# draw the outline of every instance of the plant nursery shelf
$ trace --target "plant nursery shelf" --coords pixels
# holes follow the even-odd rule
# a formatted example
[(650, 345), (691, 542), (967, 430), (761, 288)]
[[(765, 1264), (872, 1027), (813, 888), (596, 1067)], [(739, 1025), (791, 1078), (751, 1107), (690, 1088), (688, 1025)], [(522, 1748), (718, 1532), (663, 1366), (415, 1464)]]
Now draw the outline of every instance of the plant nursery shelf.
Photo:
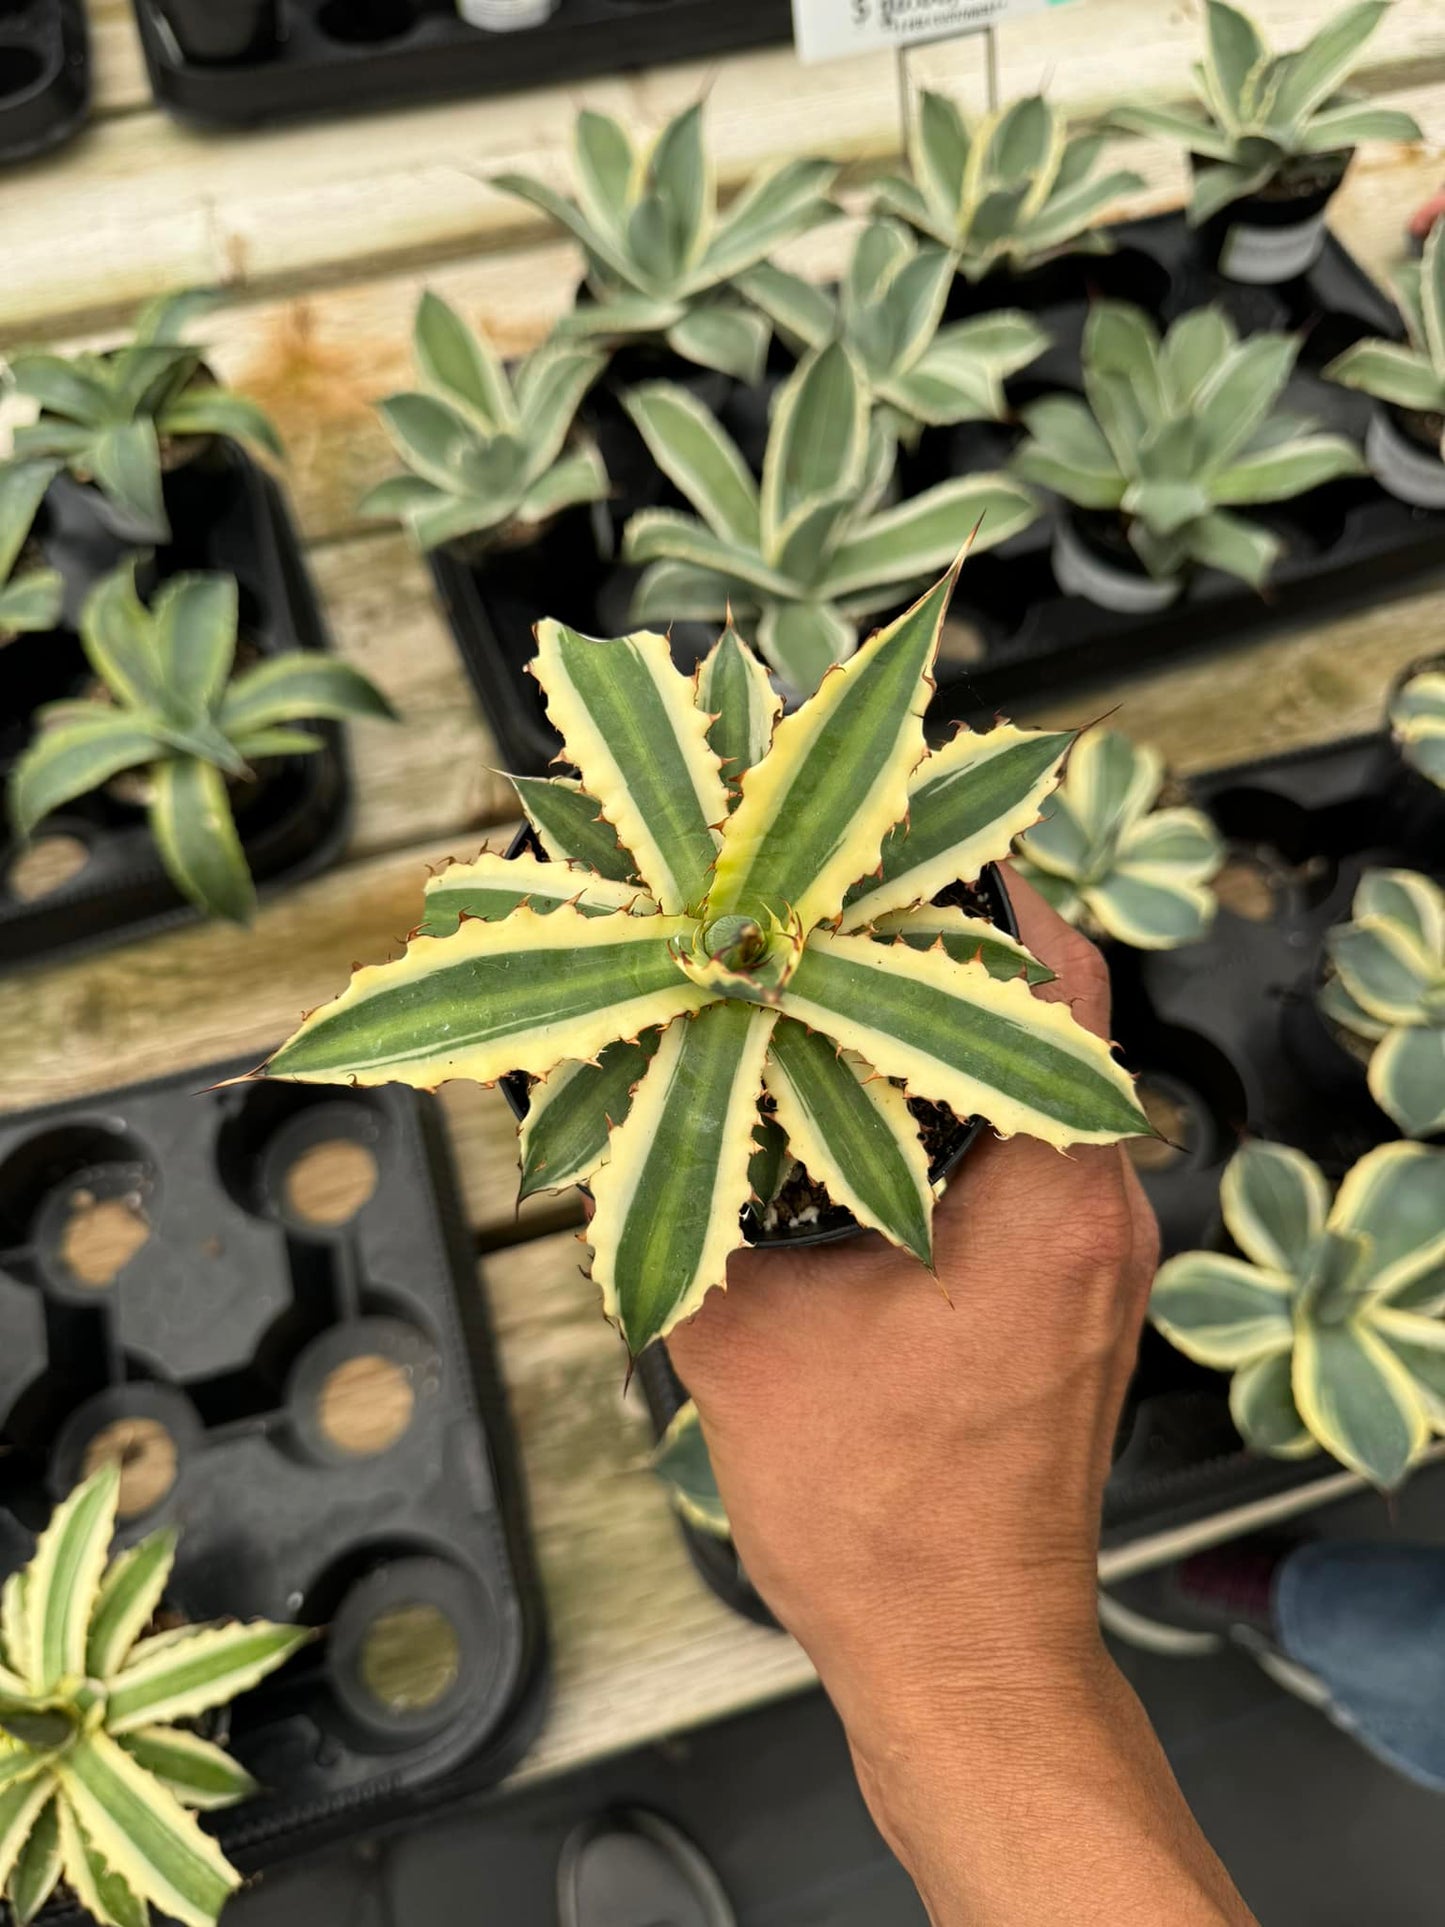
[(560, 0), (552, 17), (537, 25), (501, 31), (467, 24), (451, 0), (283, 0), (280, 35), (257, 55), (212, 63), (187, 57), (162, 0), (135, 0), (142, 43), (156, 99), (184, 119), (211, 126), (242, 126), (421, 101), (504, 93), (674, 60), (698, 59), (787, 39), (792, 28), (788, 0)]

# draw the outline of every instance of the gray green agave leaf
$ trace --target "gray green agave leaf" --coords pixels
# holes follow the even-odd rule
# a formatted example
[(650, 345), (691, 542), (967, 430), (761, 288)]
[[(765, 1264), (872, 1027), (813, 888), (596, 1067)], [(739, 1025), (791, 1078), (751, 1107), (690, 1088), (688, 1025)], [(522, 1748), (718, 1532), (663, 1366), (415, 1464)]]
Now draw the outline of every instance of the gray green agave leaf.
[(1392, 700), (1389, 719), (1394, 738), (1404, 758), (1439, 787), (1445, 790), (1445, 668), (1430, 667), (1407, 679)]
[(63, 582), (57, 570), (37, 564), (20, 568), (37, 511), (60, 465), (55, 459), (31, 458), (0, 464), (0, 645), (20, 634), (53, 629), (60, 619), (63, 599)]

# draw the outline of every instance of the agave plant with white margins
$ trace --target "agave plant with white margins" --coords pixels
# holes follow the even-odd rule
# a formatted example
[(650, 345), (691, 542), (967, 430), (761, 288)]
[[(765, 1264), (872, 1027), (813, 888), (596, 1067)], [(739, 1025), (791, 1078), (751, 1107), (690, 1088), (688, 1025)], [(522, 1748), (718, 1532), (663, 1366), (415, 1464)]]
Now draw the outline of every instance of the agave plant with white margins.
[(1229, 205), (1272, 186), (1311, 177), (1325, 158), (1341, 156), (1364, 139), (1420, 140), (1423, 134), (1413, 117), (1403, 111), (1342, 98), (1342, 91), (1363, 47), (1388, 9), (1388, 0), (1358, 0), (1324, 22), (1304, 46), (1284, 54), (1272, 54), (1251, 16), (1222, 0), (1207, 0), (1206, 58), (1194, 69), (1199, 104), (1179, 108), (1130, 103), (1116, 107), (1109, 118), (1121, 130), (1177, 141), (1200, 160), (1190, 205), (1190, 219), (1200, 223)]
[(0, 465), (0, 644), (22, 633), (51, 630), (61, 618), (64, 585), (58, 570), (38, 565), (20, 568), (36, 514), (59, 464), (52, 460), (31, 459)]
[(633, 600), (635, 620), (723, 619), (729, 611), (791, 691), (804, 695), (817, 687), (826, 670), (853, 653), (864, 618), (897, 607), (955, 555), (975, 527), (975, 548), (990, 548), (1030, 524), (1038, 512), (1031, 494), (1007, 475), (977, 474), (951, 478), (893, 507), (879, 509), (893, 470), (895, 437), (870, 414), (868, 386), (850, 349), (836, 342), (804, 361), (779, 392), (759, 484), (718, 420), (684, 389), (665, 382), (641, 385), (624, 400), (656, 462), (698, 511), (644, 510), (630, 519), (624, 532), (624, 557), (646, 566)]
[(261, 1683), (313, 1636), (309, 1629), (258, 1622), (155, 1628), (173, 1568), (177, 1534), (163, 1529), (107, 1561), (116, 1521), (119, 1472), (108, 1464), (84, 1482), (55, 1510), (28, 1566), (11, 1574), (0, 1597), (0, 1879), (18, 1927), (28, 1927), (63, 1882), (77, 1904), (103, 1927), (148, 1927), (150, 1906), (184, 1927), (212, 1927), (240, 1879), (194, 1814), (229, 1807), (260, 1790), (247, 1772), (193, 1723)]
[(256, 402), (216, 384), (205, 371), (203, 350), (181, 339), (188, 322), (222, 298), (212, 291), (189, 291), (160, 298), (143, 309), (130, 342), (114, 350), (61, 355), (41, 350), (18, 350), (7, 356), (7, 385), (39, 406), (39, 418), (14, 429), (13, 446), (17, 458), (54, 458), (79, 479), (93, 482), (135, 540), (166, 540), (171, 534), (163, 497), (164, 448), (193, 439), (219, 436), (259, 447), (279, 458), (283, 451), (275, 428)]
[(1368, 1077), (1370, 1091), (1383, 1111), (1410, 1137), (1428, 1137), (1445, 1129), (1445, 889), (1425, 875), (1405, 870), (1370, 870), (1363, 875), (1354, 896), (1350, 920), (1329, 931), (1325, 948), (1333, 971), (1321, 987), (1319, 1001), (1325, 1016), (1348, 1032), (1373, 1044)]
[(941, 326), (955, 271), (954, 257), (944, 246), (919, 244), (904, 224), (880, 217), (862, 231), (837, 295), (767, 262), (739, 278), (739, 289), (764, 311), (781, 337), (798, 353), (816, 352), (838, 338), (850, 347), (873, 399), (909, 442), (922, 428), (1004, 417), (1004, 381), (1044, 352), (1050, 337), (1022, 311), (1000, 310), (972, 319)]
[(1403, 264), (1392, 278), (1396, 297), (1408, 331), (1408, 342), (1367, 337), (1353, 344), (1324, 368), (1324, 377), (1372, 396), (1376, 401), (1416, 419), (1417, 434), (1407, 437), (1387, 412), (1376, 413), (1366, 434), (1366, 454), (1379, 481), (1404, 499), (1423, 507), (1445, 507), (1445, 383), (1445, 242), (1438, 222), (1426, 240), (1421, 261)]
[(1427, 668), (1407, 680), (1396, 693), (1391, 703), (1389, 720), (1394, 739), (1406, 760), (1439, 787), (1445, 790), (1445, 668)]
[(1129, 169), (1093, 174), (1109, 136), (1095, 133), (1070, 136), (1065, 123), (1043, 96), (1027, 96), (969, 126), (949, 98), (924, 90), (909, 137), (911, 180), (888, 176), (878, 184), (878, 205), (941, 243), (955, 257), (960, 270), (972, 283), (1001, 268), (1021, 272), (1063, 252), (1102, 252), (1108, 239), (1090, 228), (1112, 203), (1144, 186), (1143, 178)]
[(582, 789), (560, 786), (537, 818), (547, 860), (519, 866), (494, 855), (438, 879), (454, 934), (414, 936), (401, 959), (360, 971), (342, 996), (312, 1013), (264, 1067), (267, 1075), (313, 1083), (405, 1083), (429, 1089), (454, 1076), (489, 1083), (512, 1071), (538, 1078), (523, 1135), (523, 1161), (550, 1186), (590, 1183), (592, 1275), (634, 1355), (697, 1309), (742, 1240), (763, 1092), (795, 1158), (834, 1203), (930, 1264), (933, 1188), (909, 1096), (1062, 1146), (1149, 1133), (1128, 1076), (1065, 1007), (1033, 996), (1022, 949), (988, 923), (931, 906), (944, 887), (976, 876), (1036, 814), (1070, 738), (1004, 726), (926, 752), (923, 723), (933, 661), (954, 578), (953, 571), (783, 719), (764, 671), (730, 632), (691, 680), (675, 668), (664, 636), (646, 633), (604, 642), (543, 622), (536, 671)]
[(581, 345), (551, 341), (523, 360), (510, 376), (487, 341), (430, 290), (421, 296), (412, 341), (422, 388), (392, 396), (377, 405), (383, 426), (408, 472), (380, 483), (359, 504), (362, 515), (399, 519), (423, 552), (470, 537), (505, 542), (526, 539), (566, 508), (603, 500), (610, 485), (599, 451), (574, 429), (578, 406), (605, 364), (603, 356)]
[(760, 175), (722, 212), (718, 210), (715, 171), (704, 141), (701, 105), (693, 105), (674, 118), (655, 141), (639, 143), (620, 121), (592, 110), (579, 114), (575, 131), (575, 202), (530, 176), (505, 173), (491, 184), (534, 204), (572, 234), (586, 254), (591, 300), (578, 305), (558, 326), (561, 335), (612, 343), (658, 339), (685, 360), (755, 383), (763, 371), (770, 331), (763, 317), (731, 293), (730, 283), (793, 236), (838, 217), (827, 197), (838, 170), (831, 162), (807, 159), (792, 160)]
[(1154, 748), (1137, 746), (1120, 732), (1095, 729), (1081, 737), (1071, 752), (1062, 784), (1043, 802), (1041, 821), (1016, 840), (1017, 866), (1067, 921), (1138, 948), (1166, 949), (1197, 940), (1208, 930), (1218, 906), (1208, 884), (1223, 863), (1224, 847), (1209, 817), (1190, 807), (1154, 808), (1164, 781), (1163, 759)]
[(659, 1441), (651, 1461), (652, 1469), (666, 1489), (674, 1508), (687, 1523), (713, 1537), (723, 1539), (731, 1537), (730, 1522), (719, 1491), (695, 1401), (687, 1400), (678, 1410)]
[(206, 913), (245, 922), (255, 904), (253, 885), (228, 795), (227, 778), (246, 778), (256, 760), (317, 752), (323, 739), (294, 726), (300, 721), (367, 716), (395, 720), (391, 705), (360, 672), (317, 651), (293, 651), (258, 663), (231, 679), (238, 639), (238, 588), (233, 577), (189, 573), (166, 580), (147, 609), (137, 594), (129, 564), (103, 580), (86, 601), (80, 639), (101, 699), (68, 700), (46, 705), (37, 714), (38, 731), (11, 771), (8, 803), (19, 836), (30, 836), (49, 813), (130, 770), (144, 770), (150, 828), (163, 864), (177, 890)]
[[(1281, 538), (1234, 509), (1286, 500), (1340, 476), (1363, 472), (1359, 453), (1345, 437), (1317, 432), (1310, 421), (1275, 409), (1298, 357), (1299, 340), (1281, 333), (1259, 332), (1243, 342), (1221, 307), (1201, 308), (1175, 321), (1162, 339), (1151, 318), (1130, 304), (1104, 301), (1094, 305), (1085, 328), (1082, 360), (1085, 397), (1053, 394), (1022, 411), (1030, 436), (1014, 460), (1018, 473), (1087, 511), (1109, 511), (1122, 519), (1133, 551), (1151, 578), (1174, 584), (1191, 561), (1235, 574), (1256, 586), (1263, 584), (1282, 548)], [(1054, 558), (1063, 586), (1088, 589), (1086, 580), (1074, 583), (1078, 545), (1065, 526)]]
[(1150, 1318), (1169, 1341), (1200, 1364), (1233, 1373), (1230, 1408), (1239, 1431), (1253, 1449), (1282, 1457), (1302, 1457), (1320, 1447), (1384, 1490), (1398, 1486), (1445, 1419), (1445, 1152), (1406, 1142), (1385, 1145), (1364, 1156), (1345, 1177), (1332, 1201), (1321, 1171), (1297, 1150), (1257, 1142), (1241, 1149), (1227, 1165), (1220, 1194), (1225, 1223), (1241, 1256), (1189, 1251), (1166, 1262), (1155, 1279)]

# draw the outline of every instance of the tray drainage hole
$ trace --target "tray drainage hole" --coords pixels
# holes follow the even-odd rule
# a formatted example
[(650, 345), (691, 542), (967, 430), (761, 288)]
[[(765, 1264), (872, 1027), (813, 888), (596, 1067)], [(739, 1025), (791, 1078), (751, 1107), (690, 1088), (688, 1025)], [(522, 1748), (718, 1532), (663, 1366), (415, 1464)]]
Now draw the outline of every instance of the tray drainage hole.
[(137, 1196), (98, 1197), (83, 1186), (70, 1194), (70, 1212), (59, 1236), (58, 1253), (73, 1281), (89, 1289), (100, 1290), (110, 1287), (125, 1266), (147, 1242), (151, 1232)]
[(1194, 1147), (1193, 1111), (1178, 1090), (1153, 1080), (1145, 1072), (1136, 1084), (1136, 1094), (1148, 1120), (1161, 1135), (1157, 1138), (1139, 1138), (1126, 1141), (1126, 1150), (1136, 1169), (1146, 1172), (1157, 1172), (1170, 1169), (1182, 1162)]
[(1222, 907), (1243, 920), (1254, 922), (1267, 922), (1275, 915), (1278, 901), (1276, 882), (1264, 865), (1254, 858), (1235, 856), (1229, 858), (1213, 880), (1212, 889)]
[(0, 95), (16, 95), (26, 92), (43, 76), (46, 63), (40, 54), (32, 47), (0, 43)]
[(39, 838), (21, 851), (10, 865), (6, 875), (6, 888), (13, 897), (22, 902), (34, 902), (62, 888), (84, 869), (89, 860), (90, 853), (85, 843), (73, 836), (56, 834)]
[(374, 1194), (379, 1178), (378, 1164), (369, 1147), (355, 1141), (337, 1138), (314, 1145), (302, 1151), (290, 1165), (282, 1182), (287, 1209), (301, 1222), (330, 1229), (345, 1224), (355, 1217)]
[(162, 1502), (175, 1484), (179, 1463), (179, 1452), (175, 1438), (161, 1422), (149, 1417), (132, 1417), (115, 1420), (95, 1434), (84, 1453), (83, 1471), (86, 1478), (108, 1462), (120, 1465), (119, 1516), (125, 1520), (147, 1513)]
[(383, 42), (406, 34), (416, 22), (416, 8), (412, 0), (329, 0), (319, 13), (318, 22), (322, 32), (332, 39), (344, 43), (362, 44)]
[(428, 1603), (401, 1605), (379, 1615), (364, 1635), (358, 1666), (359, 1677), (378, 1705), (391, 1713), (423, 1712), (439, 1704), (455, 1688), (461, 1673), (461, 1644), (455, 1627), (438, 1606)]
[(417, 1403), (411, 1371), (395, 1360), (374, 1353), (343, 1359), (324, 1379), (317, 1402), (317, 1421), (322, 1435), (336, 1450), (355, 1457), (371, 1457), (390, 1450), (410, 1428)]

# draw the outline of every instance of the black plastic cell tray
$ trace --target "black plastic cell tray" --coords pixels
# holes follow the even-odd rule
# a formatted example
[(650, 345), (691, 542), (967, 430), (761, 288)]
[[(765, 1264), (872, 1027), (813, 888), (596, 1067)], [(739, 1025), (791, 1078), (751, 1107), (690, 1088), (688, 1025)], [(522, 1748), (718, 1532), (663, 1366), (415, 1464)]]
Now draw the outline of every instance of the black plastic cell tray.
[[(450, 1598), (462, 1645), (455, 1681), (427, 1716), (397, 1726), (334, 1685), (341, 1633), (320, 1639), (231, 1711), (229, 1744), (266, 1791), (216, 1819), (223, 1845), (249, 1870), (316, 1841), (370, 1828), (498, 1779), (519, 1757), (540, 1719), (545, 1640), (514, 1451), (487, 1316), (435, 1100), (394, 1086), (371, 1092), (262, 1083), (210, 1088), (249, 1067), (232, 1063), (0, 1121), (0, 1572), (29, 1557), (31, 1537), (80, 1472), (97, 1431), (127, 1418), (158, 1423), (176, 1447), (176, 1481), (148, 1512), (123, 1521), (118, 1545), (165, 1524), (182, 1532), (171, 1603), (190, 1620), (257, 1616), (339, 1628), (403, 1560), (422, 1562), (418, 1599)], [(388, 1448), (357, 1457), (323, 1421), (334, 1373), (355, 1359), (394, 1362), (412, 1387), (411, 1421)], [(107, 1285), (74, 1238), (75, 1212), (94, 1200), (142, 1216), (150, 1235)], [(372, 1163), (375, 1187), (350, 1217), (335, 1221), (364, 1189), (299, 1204), (290, 1179), (299, 1159), (337, 1141)]]
[(142, 42), (155, 96), (178, 115), (201, 124), (233, 126), (565, 84), (596, 74), (710, 56), (790, 39), (789, 0), (562, 0), (553, 17), (538, 27), (503, 32), (474, 27), (461, 20), (450, 0), (283, 0), (284, 37), (270, 58), (245, 64), (203, 65), (184, 58), (156, 0), (135, 0)]
[[(209, 453), (166, 477), (165, 495), (174, 538), (154, 559), (160, 577), (193, 568), (233, 573), (240, 587), (242, 658), (328, 646), (319, 606), (280, 490), (264, 471), (232, 445), (218, 445)], [(35, 836), (75, 838), (87, 849), (85, 865), (61, 886), (27, 900), (10, 881), (20, 848), (4, 841), (9, 823), (0, 822), (0, 969), (45, 962), (199, 917), (166, 876), (151, 840), (143, 806), (114, 784), (53, 812)], [(330, 865), (344, 846), (350, 821), (351, 787), (343, 730), (333, 722), (313, 725), (326, 747), (309, 755), (274, 760), (263, 779), (234, 793), (237, 823), (254, 878), (261, 887), (292, 883)], [(32, 735), (34, 711), (43, 703), (84, 694), (94, 683), (76, 635), (69, 629), (17, 638), (0, 650), (0, 788)], [(85, 553), (71, 544), (62, 554), (48, 501), (36, 524), (40, 546), (65, 575), (71, 621), (89, 580), (121, 562), (128, 546), (99, 537), (97, 547)], [(142, 588), (156, 572), (142, 562)]]
[[(998, 550), (966, 563), (942, 643), (931, 721), (971, 720), (1172, 662), (1304, 619), (1411, 591), (1445, 568), (1445, 513), (1409, 508), (1364, 477), (1339, 481), (1288, 504), (1250, 511), (1283, 535), (1287, 547), (1265, 595), (1217, 571), (1199, 570), (1176, 605), (1154, 617), (1120, 616), (1056, 591), (1049, 559), (1053, 525), (1049, 514)], [(641, 364), (634, 349), (619, 358), (584, 407), (584, 419), (603, 447), (616, 492), (599, 543), (596, 519), (585, 510), (563, 517), (534, 545), (470, 559), (452, 550), (431, 557), (434, 580), (508, 769), (539, 774), (560, 747), (525, 668), (534, 653), (533, 626), (546, 615), (601, 636), (625, 631), (635, 572), (610, 560), (628, 515), (643, 506), (688, 507), (640, 454), (615, 398), (618, 387), (659, 373), (685, 381), (722, 416), (755, 468), (762, 464), (769, 394), (791, 363), (776, 346), (766, 386), (751, 390), (677, 361)], [(1090, 299), (1106, 297), (1136, 301), (1163, 324), (1202, 304), (1221, 300), (1244, 333), (1299, 329), (1305, 336), (1300, 362), (1281, 404), (1362, 442), (1372, 403), (1319, 377), (1323, 365), (1363, 334), (1399, 335), (1400, 317), (1367, 276), (1332, 237), (1311, 274), (1276, 290), (1226, 282), (1199, 258), (1181, 214), (1118, 225), (1112, 255), (1072, 257), (983, 291), (956, 283), (956, 309), (1022, 305), (1054, 336), (1054, 346), (1009, 386), (1015, 406), (1050, 391), (1081, 388), (1079, 346)], [(1023, 431), (1012, 425), (968, 424), (953, 430), (927, 431), (900, 470), (905, 497), (954, 474), (999, 468), (1007, 462)], [(673, 628), (675, 654), (689, 668), (707, 646), (716, 626), (682, 622)]]
[(65, 142), (87, 119), (90, 103), (89, 41), (84, 0), (22, 0), (0, 11), (0, 165), (31, 159)]
[[(1125, 1062), (1179, 1107), (1181, 1149), (1174, 1163), (1141, 1174), (1161, 1227), (1164, 1254), (1218, 1246), (1224, 1233), (1217, 1202), (1223, 1169), (1243, 1133), (1305, 1150), (1335, 1182), (1369, 1149), (1400, 1134), (1368, 1094), (1365, 1065), (1334, 1040), (1313, 1003), (1328, 928), (1346, 919), (1360, 874), (1368, 867), (1409, 867), (1445, 879), (1445, 795), (1401, 764), (1385, 736), (1369, 736), (1213, 772), (1186, 784), (1190, 799), (1210, 814), (1234, 855), (1258, 879), (1257, 918), (1222, 909), (1205, 941), (1170, 952), (1143, 952), (1106, 944), (1113, 983), (1113, 1032)], [(1104, 1503), (1103, 1544), (1112, 1548), (1328, 1478), (1340, 1470), (1329, 1456), (1287, 1462), (1248, 1453), (1229, 1417), (1227, 1379), (1184, 1358), (1151, 1329), (1146, 1330), (1121, 1425), (1118, 1453)], [(693, 1560), (719, 1597), (750, 1618), (771, 1624), (730, 1543), (683, 1525)], [(656, 1345), (639, 1360), (639, 1377), (658, 1436), (687, 1396), (664, 1348)]]

